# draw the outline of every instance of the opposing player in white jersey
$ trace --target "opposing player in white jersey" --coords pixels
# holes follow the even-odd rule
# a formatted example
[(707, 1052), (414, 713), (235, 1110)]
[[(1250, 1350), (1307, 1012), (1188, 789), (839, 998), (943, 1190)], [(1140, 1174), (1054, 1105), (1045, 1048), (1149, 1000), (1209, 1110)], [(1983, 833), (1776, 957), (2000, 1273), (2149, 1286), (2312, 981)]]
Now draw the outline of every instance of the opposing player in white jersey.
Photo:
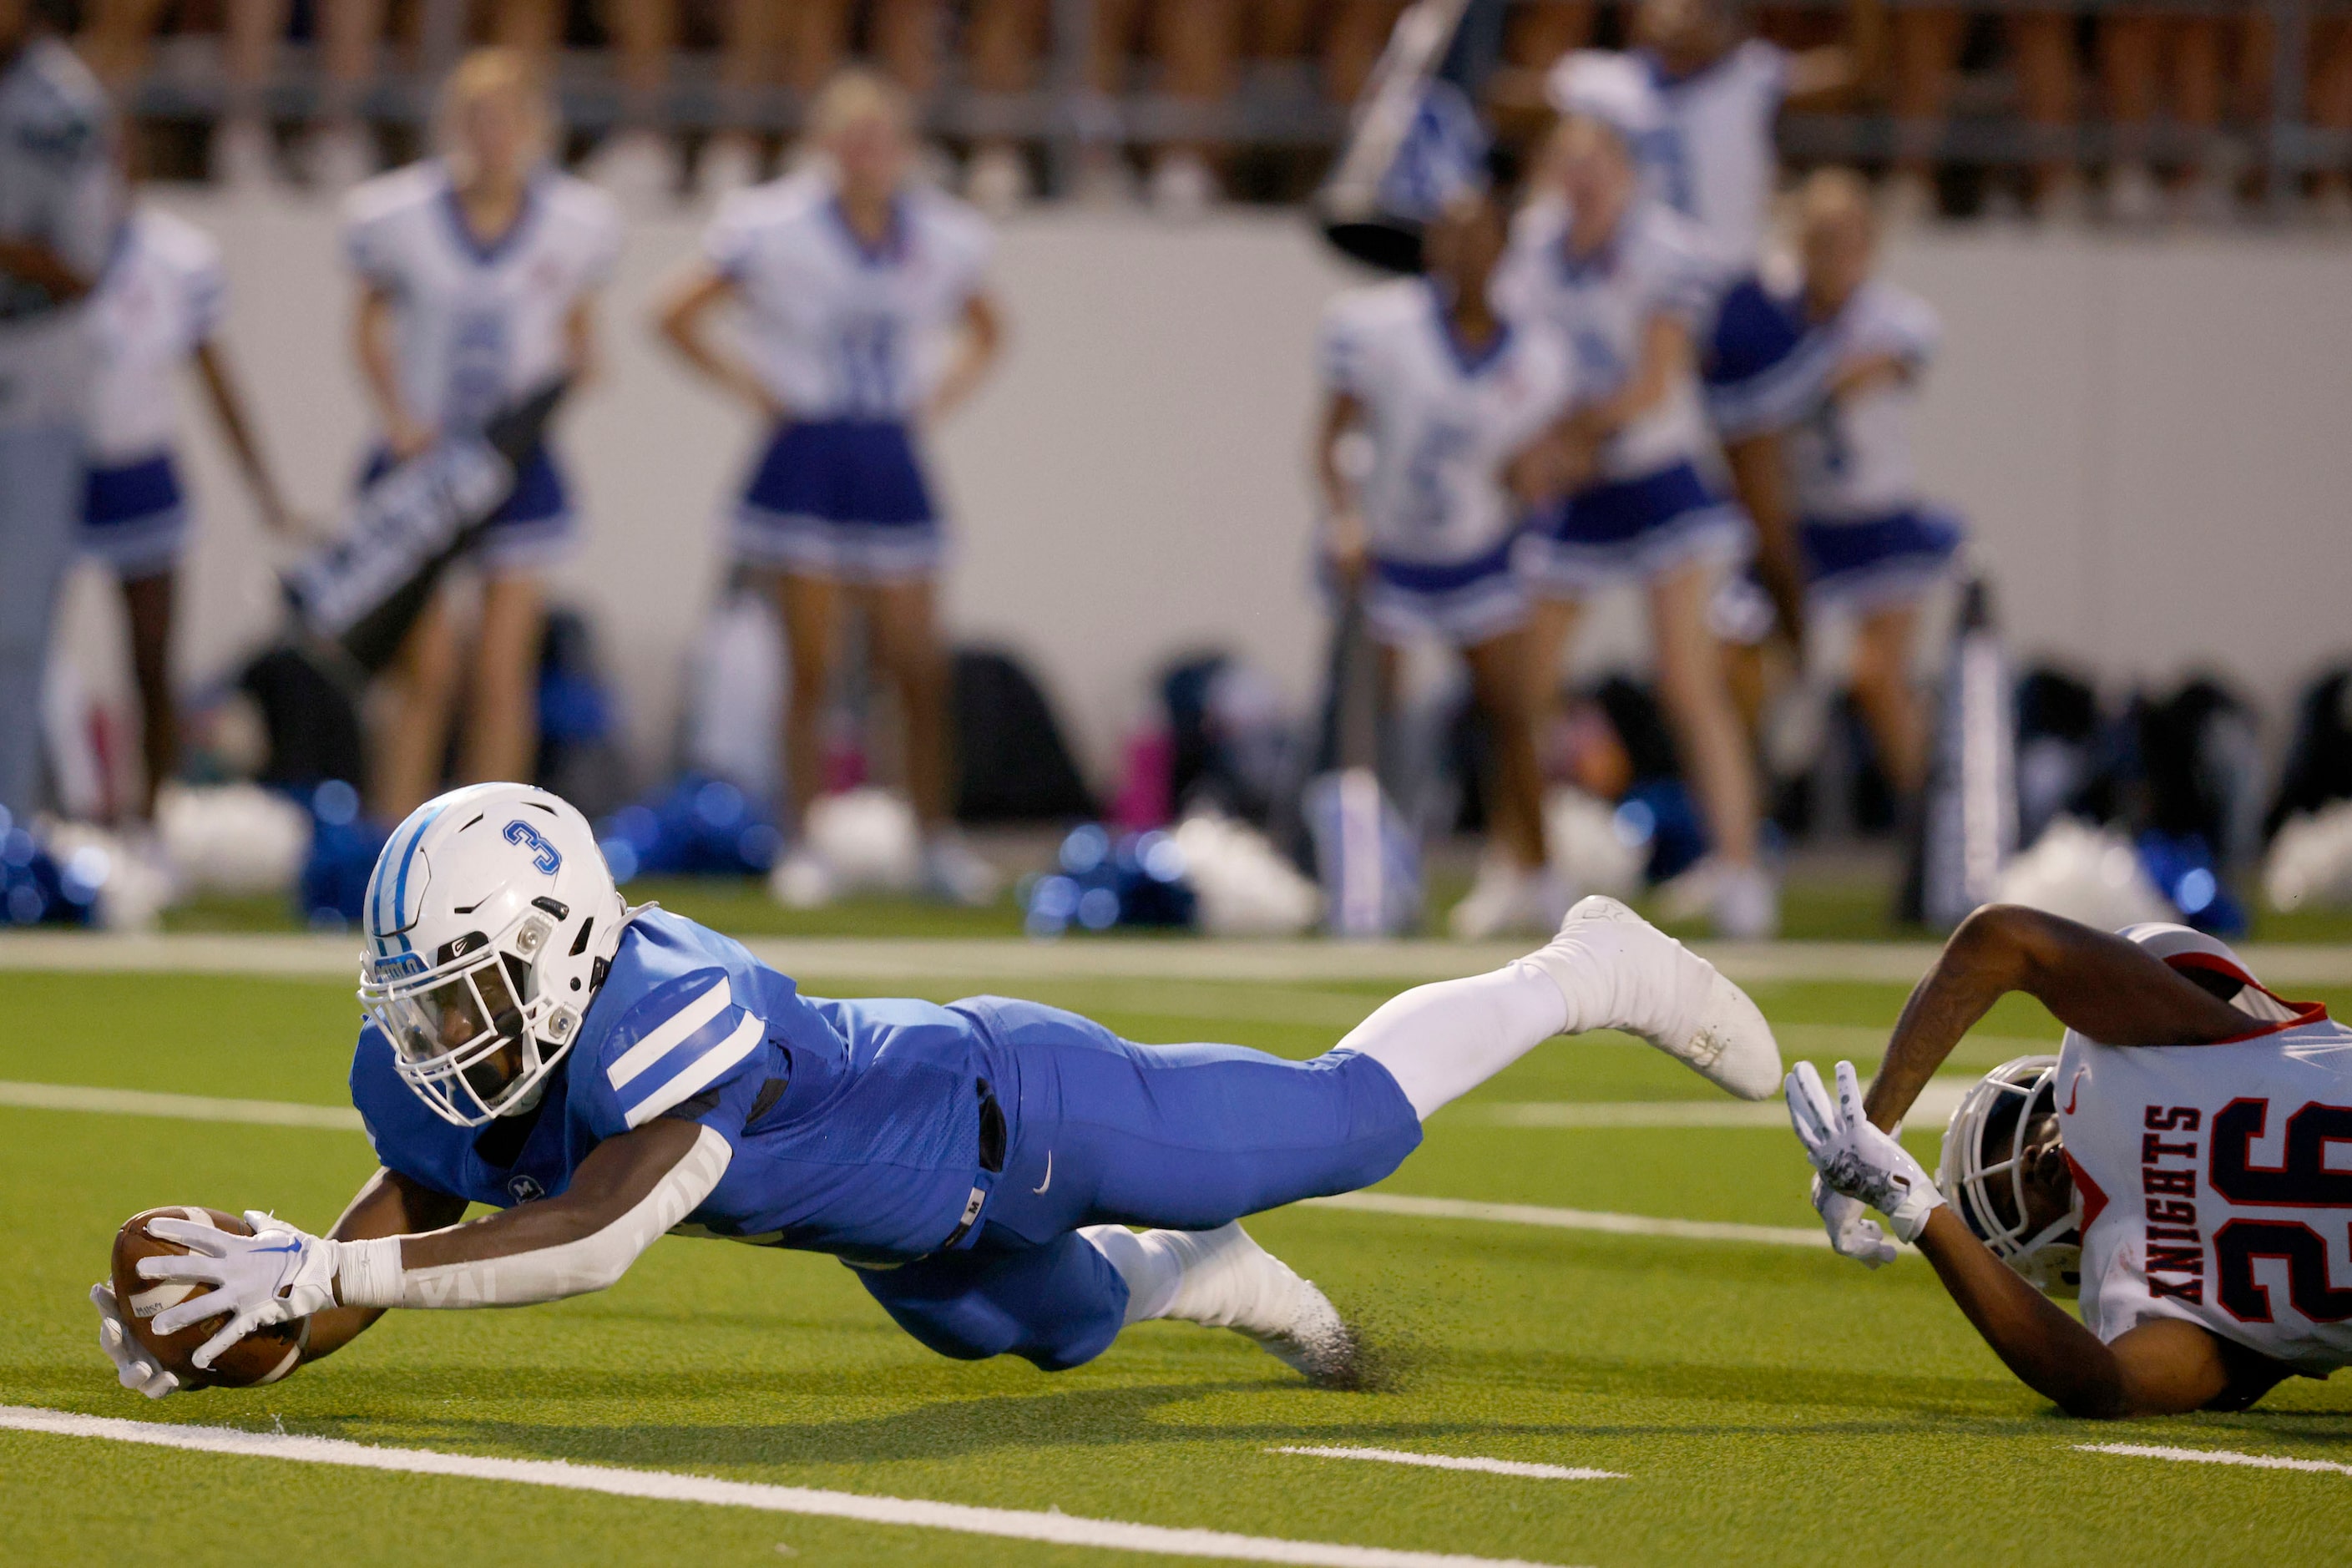
[[(437, 121), (440, 153), (359, 185), (346, 200), (345, 244), (361, 289), (356, 335), (361, 368), (381, 424), (381, 443), (368, 462), (369, 479), (426, 448), (444, 432), (478, 432), (495, 415), (562, 376), (582, 381), (596, 365), (595, 300), (616, 261), (620, 222), (611, 197), (551, 166), (552, 107), (534, 65), (516, 51), (485, 48), (461, 61), (445, 88)], [(572, 543), (579, 526), (566, 482), (545, 447), (523, 463), (514, 493), (470, 552), (484, 581), (458, 772), (464, 780), (528, 775), (536, 749), (535, 668), (543, 622), (543, 574)], [(389, 820), (401, 816), (437, 789), (462, 668), (454, 596), (445, 590), (415, 625), (392, 676), (399, 713), (378, 745), (372, 805)]]
[[(1454, 934), (1470, 939), (1557, 926), (1571, 898), (1546, 861), (1527, 652), (1528, 594), (1510, 560), (1522, 514), (1533, 478), (1513, 469), (1564, 409), (1571, 388), (1564, 346), (1549, 332), (1514, 328), (1496, 315), (1487, 289), (1507, 238), (1502, 210), (1487, 190), (1462, 191), (1425, 230), (1426, 275), (1349, 289), (1326, 309), (1320, 348), (1326, 399), (1316, 451), (1329, 563), (1342, 591), (1360, 594), (1367, 624), (1381, 647), (1383, 688), (1392, 687), (1399, 647), (1431, 637), (1461, 650), (1494, 739), (1496, 785), (1492, 845), (1472, 891), (1452, 913)], [(1370, 461), (1355, 475), (1344, 456), (1351, 435), (1365, 441)]]
[[(947, 671), (936, 625), (935, 583), (944, 550), (940, 520), (919, 451), (920, 434), (971, 394), (997, 355), (1001, 321), (984, 279), (993, 236), (975, 210), (912, 179), (912, 109), (898, 89), (866, 71), (847, 71), (828, 84), (811, 111), (812, 138), (824, 153), (817, 167), (727, 197), (708, 233), (705, 256), (675, 282), (658, 311), (661, 330), (689, 364), (753, 408), (772, 431), (734, 513), (732, 544), (739, 562), (771, 577), (788, 637), (792, 689), (783, 738), (786, 819), (794, 827), (822, 788), (824, 734), (845, 609), (862, 611), (878, 670), (896, 689), (906, 725), (906, 782), (924, 829), (923, 877), (929, 892), (959, 902), (988, 902), (999, 879), (951, 830), (947, 741)], [(819, 904), (832, 897), (833, 873), (803, 841), (778, 869), (772, 884), (787, 903)], [(712, 336), (709, 317), (728, 304), (740, 309), (741, 331), (731, 344)]]
[(1696, 335), (1697, 359), (1710, 421), (1720, 438), (1739, 500), (1759, 528), (1758, 570), (1791, 636), (1801, 635), (1802, 607), (1798, 552), (1784, 509), (1774, 426), (1758, 417), (1746, 392), (1751, 380), (1777, 363), (1793, 346), (1796, 327), (1759, 279), (1778, 170), (1774, 127), (1785, 102), (1837, 91), (1858, 79), (1858, 57), (1872, 47), (1874, 5), (1854, 5), (1858, 47), (1831, 45), (1795, 52), (1747, 34), (1740, 0), (1643, 0), (1633, 18), (1637, 57), (1652, 74), (1660, 106), (1657, 126), (1640, 144), (1650, 192), (1689, 220), (1695, 241), (1717, 269), (1717, 289)]
[[(2321, 1377), (2352, 1362), (2352, 1173), (2333, 1163), (2329, 1145), (2352, 1139), (2352, 1033), (2315, 1004), (2286, 1003), (2260, 985), (2225, 944), (2181, 926), (2140, 925), (2114, 937), (2036, 910), (1993, 905), (1967, 920), (1909, 1000), (1866, 1099), (1850, 1063), (1839, 1063), (1834, 1101), (1807, 1063), (1787, 1083), (1791, 1117), (1818, 1172), (1814, 1194), (1838, 1250), (1874, 1266), (1895, 1255), (1864, 1205), (1885, 1214), (1897, 1237), (1917, 1243), (1961, 1309), (2014, 1373), (2074, 1415), (2105, 1417), (2245, 1407), (2289, 1375)], [(1934, 1181), (1889, 1133), (1951, 1049), (2002, 994), (2034, 995), (2069, 1028), (2058, 1056), (2018, 1058), (1989, 1073), (1955, 1110)], [(2080, 1289), (2080, 1322), (2046, 1298)]]
[(1567, 341), (1577, 382), (1575, 408), (1555, 434), (1556, 470), (1571, 487), (1566, 500), (1533, 524), (1517, 554), (1538, 600), (1530, 641), (1537, 679), (1554, 682), (1582, 599), (1619, 583), (1640, 583), (1647, 592), (1660, 689), (1711, 836), (1714, 859), (1706, 869), (1716, 926), (1724, 935), (1766, 936), (1777, 926), (1777, 890), (1758, 860), (1758, 795), (1754, 771), (1705, 612), (1717, 573), (1747, 548), (1748, 522), (1705, 479), (1696, 462), (1706, 443), (1693, 367), (1695, 335), (1713, 296), (1717, 274), (1685, 221), (1644, 191), (1634, 149), (1657, 125), (1656, 97), (1645, 69), (1626, 57), (1581, 50), (1557, 78), (1564, 110), (1549, 161), (1555, 188), (1523, 209), (1495, 289), (1508, 318)]
[(289, 537), (297, 530), (271, 469), (262, 455), (218, 331), (227, 307), (227, 289), (219, 247), (205, 231), (166, 212), (140, 206), (125, 221), (90, 306), (99, 352), (91, 398), (81, 535), (81, 549), (110, 568), (124, 595), (132, 668), (142, 710), (144, 779), (142, 815), (152, 815), (156, 791), (176, 759), (176, 726), (169, 662), (176, 573), (188, 531), (188, 510), (178, 464), (177, 372), (192, 362), (264, 526)]
[(105, 95), (67, 46), (37, 29), (30, 0), (0, 0), (0, 812), (27, 822), (38, 804), (41, 688), (59, 584), (71, 557), (83, 470), (87, 388), (96, 355), (85, 303), (102, 269), (121, 211)]

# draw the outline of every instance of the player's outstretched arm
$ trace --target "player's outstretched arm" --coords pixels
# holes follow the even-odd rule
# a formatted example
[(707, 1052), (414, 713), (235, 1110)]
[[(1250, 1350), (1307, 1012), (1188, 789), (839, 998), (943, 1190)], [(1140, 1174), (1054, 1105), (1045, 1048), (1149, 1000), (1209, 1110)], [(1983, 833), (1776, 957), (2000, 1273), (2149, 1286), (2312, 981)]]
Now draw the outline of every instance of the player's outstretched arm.
[[(390, 1170), (381, 1169), (360, 1189), (327, 1237), (339, 1242), (371, 1240), (435, 1230), (456, 1224), (465, 1214), (467, 1201), (429, 1188)], [(341, 1348), (382, 1316), (383, 1309), (336, 1306), (313, 1313), (303, 1360), (307, 1365)]]
[(228, 1321), (191, 1359), (202, 1368), (254, 1329), (334, 1309), (450, 1308), (529, 1304), (609, 1288), (658, 1237), (685, 1217), (716, 1187), (732, 1155), (724, 1135), (694, 1122), (663, 1119), (603, 1142), (583, 1160), (563, 1194), (473, 1222), (424, 1233), (361, 1239), (311, 1237), (266, 1215), (248, 1215), (256, 1234), (243, 1237), (167, 1218), (150, 1222), (150, 1234), (188, 1247), (188, 1255), (142, 1258), (141, 1278), (203, 1282), (215, 1289), (158, 1314), (153, 1323), (161, 1335), (225, 1316)]
[(1916, 1240), (1956, 1303), (2014, 1375), (2072, 1415), (2095, 1419), (2183, 1413), (2205, 1407), (2231, 1389), (2232, 1373), (2221, 1340), (2204, 1329), (2179, 1320), (2152, 1320), (2105, 1343), (1992, 1254), (1948, 1206), (1933, 1213)]
[(2106, 1044), (2123, 1047), (2213, 1043), (2244, 1035), (2248, 1019), (2128, 940), (2021, 905), (1990, 905), (1964, 920), (1907, 1001), (1865, 1100), (1869, 1120), (1883, 1130), (1894, 1127), (1961, 1037), (2005, 994), (2021, 991), (2040, 1000), (2065, 1026)]

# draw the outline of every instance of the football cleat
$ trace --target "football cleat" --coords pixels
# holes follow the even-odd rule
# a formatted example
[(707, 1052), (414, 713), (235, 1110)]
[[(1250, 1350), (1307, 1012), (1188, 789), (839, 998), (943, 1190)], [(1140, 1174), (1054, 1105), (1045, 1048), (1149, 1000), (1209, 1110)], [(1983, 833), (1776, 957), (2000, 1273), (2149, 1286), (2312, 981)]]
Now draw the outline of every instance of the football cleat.
[(1360, 1381), (1357, 1338), (1325, 1293), (1262, 1247), (1235, 1222), (1210, 1231), (1156, 1230), (1148, 1236), (1181, 1263), (1181, 1276), (1174, 1299), (1161, 1316), (1238, 1331), (1320, 1387), (1351, 1387)]
[(1596, 894), (1580, 900), (1570, 912), (1552, 942), (1528, 959), (1549, 973), (1569, 1001), (1569, 1033), (1607, 1027), (1634, 1034), (1739, 1098), (1757, 1101), (1772, 1097), (1783, 1079), (1777, 1045), (1769, 1026), (1751, 999), (1713, 966), (1615, 900)]

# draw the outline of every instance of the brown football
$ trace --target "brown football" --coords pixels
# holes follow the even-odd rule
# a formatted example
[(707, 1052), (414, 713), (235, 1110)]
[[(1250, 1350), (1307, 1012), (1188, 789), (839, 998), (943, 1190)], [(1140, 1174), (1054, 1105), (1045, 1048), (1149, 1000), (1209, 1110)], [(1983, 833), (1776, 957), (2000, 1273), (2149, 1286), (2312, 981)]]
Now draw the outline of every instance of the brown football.
[(197, 1282), (142, 1280), (136, 1272), (137, 1261), (147, 1257), (186, 1255), (186, 1247), (148, 1234), (146, 1222), (158, 1218), (184, 1219), (237, 1235), (252, 1235), (252, 1228), (238, 1215), (200, 1206), (171, 1206), (147, 1210), (126, 1221), (118, 1233), (112, 1248), (111, 1277), (116, 1297), (134, 1337), (162, 1367), (175, 1373), (184, 1388), (250, 1386), (276, 1382), (296, 1368), (309, 1336), (309, 1319), (258, 1329), (224, 1352), (208, 1369), (197, 1369), (190, 1358), (226, 1321), (212, 1317), (168, 1337), (152, 1332), (152, 1321), (156, 1313), (212, 1288)]

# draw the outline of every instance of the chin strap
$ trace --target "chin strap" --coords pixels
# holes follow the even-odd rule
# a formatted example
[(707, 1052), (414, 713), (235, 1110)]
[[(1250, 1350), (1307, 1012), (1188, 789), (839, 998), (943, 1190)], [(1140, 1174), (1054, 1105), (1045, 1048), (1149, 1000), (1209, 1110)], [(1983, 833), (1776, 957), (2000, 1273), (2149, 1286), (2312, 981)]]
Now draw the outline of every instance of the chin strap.
[(341, 1302), (349, 1307), (436, 1309), (530, 1304), (608, 1289), (657, 1239), (702, 1203), (721, 1179), (732, 1157), (725, 1137), (704, 1126), (692, 1148), (636, 1205), (604, 1227), (573, 1242), (517, 1254), (420, 1268), (403, 1267), (401, 1237), (340, 1244), (337, 1279)]

